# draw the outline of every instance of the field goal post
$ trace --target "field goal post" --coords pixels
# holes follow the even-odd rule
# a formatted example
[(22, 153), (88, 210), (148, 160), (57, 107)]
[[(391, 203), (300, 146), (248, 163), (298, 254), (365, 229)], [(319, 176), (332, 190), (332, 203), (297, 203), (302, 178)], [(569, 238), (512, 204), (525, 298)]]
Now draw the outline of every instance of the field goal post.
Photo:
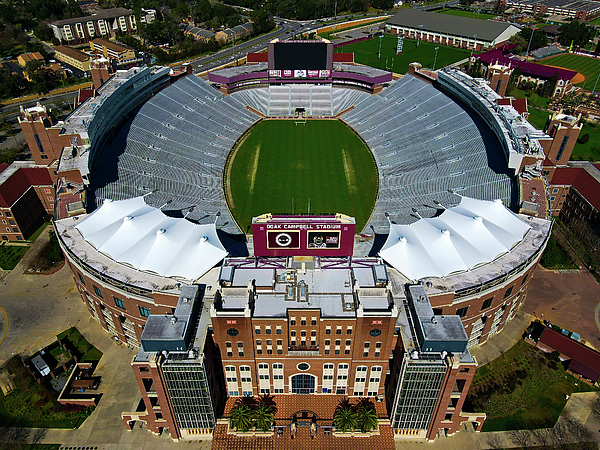
[(304, 108), (295, 108), (294, 119), (295, 125), (301, 124), (305, 125), (307, 120), (306, 109)]

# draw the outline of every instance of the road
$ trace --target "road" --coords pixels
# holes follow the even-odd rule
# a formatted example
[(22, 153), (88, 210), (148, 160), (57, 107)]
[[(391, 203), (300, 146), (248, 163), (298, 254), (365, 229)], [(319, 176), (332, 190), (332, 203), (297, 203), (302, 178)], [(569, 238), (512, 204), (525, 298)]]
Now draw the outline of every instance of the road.
[[(208, 71), (242, 58), (249, 52), (259, 52), (267, 47), (268, 42), (275, 38), (288, 39), (301, 35), (325, 26), (324, 22), (334, 18), (317, 20), (303, 22), (284, 19), (276, 19), (280, 28), (273, 31), (229, 48), (224, 49), (212, 54), (188, 61), (194, 68), (195, 74)], [(68, 93), (26, 101), (19, 104), (0, 106), (0, 121), (14, 121), (20, 114), (20, 106), (27, 108), (33, 106), (38, 102), (49, 106), (67, 101), (72, 101), (77, 95), (77, 91)], [(359, 17), (345, 16), (339, 18), (345, 21), (379, 15), (383, 13), (370, 13)]]

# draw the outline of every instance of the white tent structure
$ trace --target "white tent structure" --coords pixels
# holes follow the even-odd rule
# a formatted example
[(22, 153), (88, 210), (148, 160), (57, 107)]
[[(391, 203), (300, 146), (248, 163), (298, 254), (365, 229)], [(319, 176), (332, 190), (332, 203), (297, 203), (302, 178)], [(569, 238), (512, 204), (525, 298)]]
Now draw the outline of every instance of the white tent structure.
[(475, 267), (492, 261), (511, 250), (513, 246), (520, 242), (531, 227), (503, 205), (501, 200), (489, 201), (462, 197), (460, 204), (444, 211), (440, 216), (432, 218), (423, 218), (409, 225), (401, 225), (391, 224), (387, 240), (379, 253), (384, 260), (411, 280), (417, 280), (427, 277), (441, 277), (454, 273), (471, 270)]
[(130, 199), (117, 201), (106, 199), (102, 205), (79, 223), (76, 227), (88, 243), (117, 262), (129, 265), (136, 269), (151, 272), (163, 276), (194, 280), (202, 276), (226, 256), (227, 252), (218, 238), (215, 224), (197, 225), (184, 218), (167, 217), (160, 209), (147, 205), (142, 196)]

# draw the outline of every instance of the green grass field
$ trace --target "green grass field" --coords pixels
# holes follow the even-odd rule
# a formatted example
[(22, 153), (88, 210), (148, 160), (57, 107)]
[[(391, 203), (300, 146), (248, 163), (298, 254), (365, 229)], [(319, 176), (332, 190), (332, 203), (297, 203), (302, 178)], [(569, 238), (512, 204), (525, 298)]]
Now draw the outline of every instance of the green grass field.
[(592, 90), (600, 72), (600, 60), (584, 56), (569, 54), (562, 54), (538, 61), (541, 65), (542, 64), (560, 67), (576, 71), (582, 74), (585, 78), (584, 82), (575, 84), (578, 86)]
[(580, 137), (585, 134), (589, 134), (590, 138), (588, 142), (584, 144), (577, 142), (575, 145), (573, 152), (571, 156), (571, 160), (579, 160), (596, 162), (600, 162), (600, 126), (592, 122), (584, 122)]
[(439, 12), (443, 14), (479, 19), (485, 20), (490, 19), (496, 16), (498, 14), (489, 14), (485, 12), (468, 11), (460, 10), (451, 9), (447, 10), (441, 11)]
[(419, 62), (426, 68), (433, 69), (435, 54), (435, 48), (439, 47), (435, 68), (437, 69), (470, 57), (471, 50), (459, 49), (434, 43), (420, 42), (417, 49), (417, 41), (412, 39), (404, 39), (402, 54), (396, 56), (397, 37), (385, 33), (381, 43), (381, 59), (377, 60), (379, 50), (380, 38), (376, 38), (338, 48), (335, 52), (354, 53), (355, 62), (366, 65), (403, 74), (407, 73), (409, 64), (413, 62)]
[(363, 228), (369, 217), (375, 201), (378, 185), (378, 173), (372, 154), (363, 142), (347, 127), (338, 120), (309, 120), (305, 125), (295, 124), (293, 120), (264, 120), (251, 129), (233, 152), (226, 169), (226, 181), (231, 191), (230, 208), (242, 230), (249, 233), (252, 217), (269, 212), (274, 214), (307, 213), (310, 198), (310, 213), (344, 213), (356, 218), (357, 232)]

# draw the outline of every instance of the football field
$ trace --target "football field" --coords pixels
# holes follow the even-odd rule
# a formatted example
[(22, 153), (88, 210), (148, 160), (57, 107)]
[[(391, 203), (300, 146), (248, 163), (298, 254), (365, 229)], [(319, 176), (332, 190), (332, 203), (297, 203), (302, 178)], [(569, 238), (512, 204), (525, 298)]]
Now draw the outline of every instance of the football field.
[(266, 213), (281, 214), (307, 214), (310, 205), (310, 214), (325, 214), (342, 213), (355, 217), (357, 233), (365, 226), (374, 205), (378, 187), (378, 171), (371, 152), (355, 133), (338, 120), (308, 120), (305, 125), (295, 124), (294, 120), (263, 120), (248, 131), (232, 152), (225, 170), (225, 187), (231, 211), (243, 232), (250, 233), (251, 217)]
[(433, 69), (435, 54), (435, 48), (439, 47), (435, 68), (438, 69), (470, 57), (471, 50), (456, 48), (439, 44), (420, 41), (417, 48), (417, 41), (413, 39), (404, 39), (402, 54), (396, 55), (397, 37), (385, 33), (381, 39), (381, 57), (378, 61), (380, 38), (376, 37), (372, 39), (338, 48), (335, 52), (354, 53), (354, 62), (402, 74), (407, 73), (409, 64), (413, 62), (420, 62), (424, 68)]

